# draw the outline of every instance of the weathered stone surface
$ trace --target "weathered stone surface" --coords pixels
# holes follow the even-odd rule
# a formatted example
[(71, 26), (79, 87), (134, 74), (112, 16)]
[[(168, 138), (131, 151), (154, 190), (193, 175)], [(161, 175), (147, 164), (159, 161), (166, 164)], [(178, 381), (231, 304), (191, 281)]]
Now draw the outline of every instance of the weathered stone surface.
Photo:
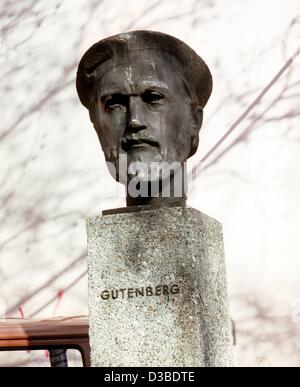
[(228, 309), (222, 229), (218, 222), (194, 209), (186, 207), (165, 208), (95, 217), (88, 220), (88, 254), (90, 333), (93, 366), (231, 366), (231, 333)]

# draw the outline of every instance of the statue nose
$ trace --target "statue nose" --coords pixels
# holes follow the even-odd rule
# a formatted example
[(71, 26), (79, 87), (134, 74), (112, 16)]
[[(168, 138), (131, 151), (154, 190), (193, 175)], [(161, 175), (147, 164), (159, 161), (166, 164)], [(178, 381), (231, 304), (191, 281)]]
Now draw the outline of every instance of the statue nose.
[(130, 131), (135, 132), (146, 129), (147, 127), (145, 123), (143, 111), (142, 107), (142, 103), (141, 98), (133, 96), (135, 97), (130, 97), (128, 113), (128, 122), (127, 127)]

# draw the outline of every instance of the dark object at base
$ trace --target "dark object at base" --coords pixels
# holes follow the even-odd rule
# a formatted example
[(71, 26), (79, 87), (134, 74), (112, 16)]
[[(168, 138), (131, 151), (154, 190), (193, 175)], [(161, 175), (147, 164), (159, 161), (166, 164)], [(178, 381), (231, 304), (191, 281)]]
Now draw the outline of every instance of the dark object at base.
[(68, 367), (66, 355), (67, 349), (72, 349), (79, 350), (82, 356), (83, 364), (84, 367), (90, 367), (90, 351), (88, 329), (88, 321), (87, 317), (68, 317), (64, 318), (60, 318), (44, 320), (12, 319), (0, 320), (0, 351), (48, 350), (50, 354), (51, 367)]

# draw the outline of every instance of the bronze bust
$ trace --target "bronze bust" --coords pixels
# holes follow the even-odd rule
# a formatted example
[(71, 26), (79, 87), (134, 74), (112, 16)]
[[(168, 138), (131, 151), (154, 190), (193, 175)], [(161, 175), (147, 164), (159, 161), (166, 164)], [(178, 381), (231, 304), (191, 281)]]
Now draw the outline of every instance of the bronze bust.
[[(185, 43), (169, 35), (152, 31), (136, 31), (118, 35), (99, 41), (86, 52), (80, 62), (77, 74), (77, 91), (82, 104), (89, 110), (89, 114), (101, 144), (110, 171), (116, 180), (127, 186), (127, 206), (146, 204), (165, 203), (172, 201), (184, 202), (186, 198), (184, 189), (176, 193), (175, 175), (181, 175), (180, 185), (185, 186), (185, 161), (197, 151), (199, 140), (199, 134), (203, 119), (203, 110), (212, 92), (212, 77), (208, 67), (203, 60)], [(132, 190), (133, 183), (142, 191)], [(125, 168), (120, 167), (121, 160), (125, 160)], [(145, 191), (140, 188), (142, 183)]]

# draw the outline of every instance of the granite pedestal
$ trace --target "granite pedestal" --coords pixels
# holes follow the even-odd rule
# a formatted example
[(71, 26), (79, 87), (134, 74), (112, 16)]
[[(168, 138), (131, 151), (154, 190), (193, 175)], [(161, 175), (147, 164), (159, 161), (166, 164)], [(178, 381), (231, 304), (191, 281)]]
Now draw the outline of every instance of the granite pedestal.
[(93, 366), (132, 366), (163, 366), (200, 367), (231, 366), (231, 332), (229, 315), (222, 231), (221, 225), (213, 219), (192, 208), (182, 207), (166, 207), (135, 212), (120, 213), (90, 218), (87, 223), (88, 241), (89, 308), (90, 338)]

